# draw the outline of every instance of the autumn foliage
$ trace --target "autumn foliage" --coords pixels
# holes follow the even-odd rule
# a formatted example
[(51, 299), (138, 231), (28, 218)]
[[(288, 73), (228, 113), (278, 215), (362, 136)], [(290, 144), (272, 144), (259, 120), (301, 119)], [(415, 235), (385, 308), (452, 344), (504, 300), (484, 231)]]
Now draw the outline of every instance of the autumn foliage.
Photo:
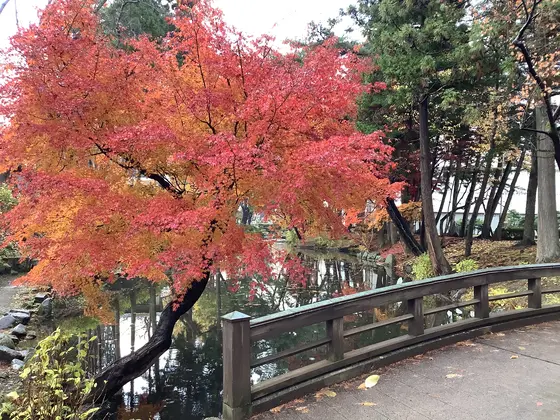
[(170, 281), (177, 296), (217, 265), (234, 276), (258, 272), (265, 278), (275, 255), (259, 235), (249, 234), (234, 221), (237, 207), (246, 196), (255, 210), (297, 229), (303, 235), (319, 230), (335, 235), (344, 231), (340, 209), (362, 209), (367, 198), (379, 203), (399, 189), (386, 179), (391, 149), (382, 143), (382, 133), (359, 134), (353, 125), (357, 96), (374, 87), (362, 85), (361, 75), (369, 67), (353, 53), (336, 50), (334, 39), (312, 49), (294, 47), (285, 55), (275, 50), (270, 37), (248, 38), (224, 24), (221, 13), (205, 0), (178, 9), (171, 20), (174, 30), (162, 40), (134, 39), (120, 49), (101, 31), (94, 0), (60, 0), (45, 8), (38, 24), (19, 31), (3, 55), (4, 77), (2, 82), (0, 110), (5, 120), (0, 139), (0, 168), (17, 170), (12, 178), (20, 203), (6, 217), (12, 239), (18, 240), (25, 254), (40, 261), (24, 280), (53, 285), (58, 292), (69, 294), (92, 290), (118, 276), (143, 277), (156, 281)]

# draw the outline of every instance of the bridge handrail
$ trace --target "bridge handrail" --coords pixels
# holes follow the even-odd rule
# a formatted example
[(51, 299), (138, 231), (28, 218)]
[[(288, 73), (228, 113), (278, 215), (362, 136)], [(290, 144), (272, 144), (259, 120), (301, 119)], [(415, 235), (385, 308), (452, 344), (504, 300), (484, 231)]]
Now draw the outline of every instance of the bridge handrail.
[[(287, 400), (326, 383), (323, 376), (346, 368), (345, 378), (349, 377), (348, 371), (359, 372), (358, 364), (389, 353), (422, 343), (448, 337), (447, 341), (458, 341), (450, 335), (515, 321), (536, 319), (540, 316), (560, 315), (560, 305), (553, 305), (542, 308), (542, 293), (558, 293), (560, 288), (541, 290), (540, 278), (560, 275), (560, 263), (550, 263), (491, 268), (415, 281), (358, 293), (300, 307), (254, 319), (237, 311), (223, 317), (224, 379), (224, 420), (246, 418), (253, 407), (261, 411)], [(308, 343), (255, 360), (251, 356), (251, 342), (277, 337), (282, 333), (326, 321), (326, 337), (315, 342)], [(324, 345), (328, 346), (328, 358), (251, 386), (251, 368)], [(348, 330), (344, 329), (343, 316), (367, 310), (401, 301), (406, 304), (407, 314)], [(347, 352), (343, 351), (345, 338), (384, 326), (408, 322), (408, 334)], [(475, 318), (455, 322), (446, 325), (425, 329), (424, 316), (466, 306), (474, 306)], [(474, 299), (466, 302), (458, 302), (424, 311), (423, 297), (474, 287)], [(528, 296), (528, 308), (502, 312), (490, 315), (489, 301)], [(528, 280), (528, 290), (489, 297), (488, 286), (495, 283), (519, 280)]]

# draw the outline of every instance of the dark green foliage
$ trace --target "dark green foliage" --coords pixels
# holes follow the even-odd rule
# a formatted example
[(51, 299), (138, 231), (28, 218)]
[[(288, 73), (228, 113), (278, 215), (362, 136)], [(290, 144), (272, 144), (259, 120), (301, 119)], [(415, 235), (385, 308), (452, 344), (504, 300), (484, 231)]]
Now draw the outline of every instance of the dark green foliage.
[(141, 35), (145, 34), (153, 38), (162, 38), (171, 30), (171, 26), (167, 23), (166, 18), (170, 12), (170, 7), (168, 3), (161, 0), (116, 0), (106, 7), (102, 8), (100, 13), (102, 20), (104, 30), (115, 38), (117, 43), (121, 44), (123, 39), (130, 38), (135, 38)]

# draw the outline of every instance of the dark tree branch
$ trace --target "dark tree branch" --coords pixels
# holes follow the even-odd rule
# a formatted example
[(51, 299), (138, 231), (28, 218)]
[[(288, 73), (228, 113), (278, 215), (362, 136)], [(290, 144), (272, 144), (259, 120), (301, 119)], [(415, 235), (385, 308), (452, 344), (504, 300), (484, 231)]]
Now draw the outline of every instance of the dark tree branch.
[(10, 0), (4, 0), (0, 5), (0, 14), (2, 13), (5, 7), (6, 7)]

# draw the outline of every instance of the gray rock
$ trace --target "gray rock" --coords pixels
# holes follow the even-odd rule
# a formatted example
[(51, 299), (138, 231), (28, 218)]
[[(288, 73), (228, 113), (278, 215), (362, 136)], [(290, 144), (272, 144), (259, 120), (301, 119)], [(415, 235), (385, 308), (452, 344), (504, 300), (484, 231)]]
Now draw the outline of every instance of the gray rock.
[(11, 328), (17, 324), (18, 322), (16, 318), (10, 314), (1, 317), (0, 320), (0, 330), (7, 329)]
[(15, 350), (9, 348), (4, 346), (0, 346), (0, 361), (9, 362), (14, 359), (18, 359), (23, 360), (25, 356), (22, 352)]
[(11, 365), (14, 370), (18, 370), (22, 368), (23, 367), (25, 363), (21, 360), (17, 359), (13, 359), (11, 363)]
[(16, 345), (10, 336), (6, 334), (0, 333), (0, 346), (4, 346), (7, 347), (11, 349), (15, 349), (15, 345)]
[(31, 313), (28, 309), (18, 308), (16, 309), (12, 309), (8, 312), (11, 313), (20, 313), (24, 314), (31, 315)]
[(31, 331), (28, 331), (26, 336), (26, 340), (32, 340), (36, 338), (37, 337), (37, 333), (35, 331), (29, 330)]
[(1, 264), (0, 265), (0, 274), (9, 274), (11, 271), (11, 267), (9, 264), (3, 263)]
[(17, 345), (19, 342), (20, 341), (18, 337), (12, 334), (10, 334), (9, 337), (11, 338), (15, 345)]
[(31, 359), (31, 358), (35, 353), (36, 350), (33, 347), (32, 349), (26, 350), (25, 350), (21, 353), (25, 353), (24, 358), (24, 362), (27, 363), (27, 361)]
[(52, 298), (49, 297), (44, 300), (41, 304), (38, 314), (45, 317), (51, 317), (52, 315), (52, 311), (53, 307)]
[(45, 292), (40, 292), (35, 295), (34, 300), (35, 303), (42, 303), (46, 299), (50, 297), (49, 293)]
[(12, 329), (11, 334), (12, 334), (18, 337), (25, 337), (27, 334), (26, 328), (23, 324), (19, 324), (14, 328)]
[(12, 312), (12, 311), (7, 315), (10, 315), (14, 317), (19, 323), (26, 325), (29, 321), (31, 317), (29, 312), (28, 311), (22, 312)]

